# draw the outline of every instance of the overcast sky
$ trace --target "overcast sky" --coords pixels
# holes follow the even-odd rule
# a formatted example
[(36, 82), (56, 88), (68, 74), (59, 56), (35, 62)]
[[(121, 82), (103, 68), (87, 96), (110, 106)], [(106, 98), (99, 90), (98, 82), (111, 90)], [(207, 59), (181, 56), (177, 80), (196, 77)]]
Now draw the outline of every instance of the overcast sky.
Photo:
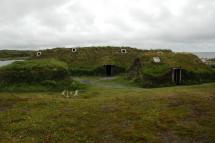
[(155, 49), (160, 48), (167, 49), (171, 49), (175, 51), (211, 51), (215, 52), (215, 0), (0, 0), (0, 49), (32, 49), (36, 50), (41, 48), (86, 46), (98, 45), (103, 46), (109, 45), (122, 46), (128, 46), (146, 49)]

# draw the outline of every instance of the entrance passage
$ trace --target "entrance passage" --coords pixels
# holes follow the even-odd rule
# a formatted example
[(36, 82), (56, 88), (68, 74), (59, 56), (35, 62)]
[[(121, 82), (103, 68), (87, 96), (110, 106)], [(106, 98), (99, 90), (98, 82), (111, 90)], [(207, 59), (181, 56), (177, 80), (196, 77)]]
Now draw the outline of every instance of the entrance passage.
[(111, 65), (105, 65), (106, 69), (106, 76), (112, 76), (112, 70), (113, 66)]
[(172, 80), (176, 85), (180, 85), (182, 78), (181, 77), (182, 69), (180, 68), (173, 68), (172, 73)]

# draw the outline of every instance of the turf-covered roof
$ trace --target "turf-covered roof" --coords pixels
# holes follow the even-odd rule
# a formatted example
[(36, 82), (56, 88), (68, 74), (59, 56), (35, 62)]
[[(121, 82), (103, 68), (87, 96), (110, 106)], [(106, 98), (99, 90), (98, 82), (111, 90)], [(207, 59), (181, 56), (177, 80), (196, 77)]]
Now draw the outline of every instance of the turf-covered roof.
[[(153, 66), (157, 67), (160, 65), (166, 65), (166, 67), (181, 67), (187, 70), (194, 71), (196, 71), (209, 70), (208, 66), (207, 66), (196, 56), (192, 54), (188, 53), (176, 53), (172, 52), (169, 50), (142, 50), (133, 48), (125, 47), (85, 47), (81, 48), (77, 48), (77, 52), (73, 52), (73, 48), (58, 48), (45, 50), (41, 51), (42, 55), (38, 57), (36, 57), (36, 52), (34, 58), (39, 58), (37, 59), (46, 58), (55, 58), (64, 61), (70, 65), (70, 67), (79, 68), (90, 68), (88, 69), (99, 67), (105, 65), (114, 65), (126, 68), (127, 69), (132, 65), (135, 59), (139, 58), (144, 65), (149, 67), (153, 67)], [(153, 57), (159, 57), (161, 61), (160, 63), (154, 63), (153, 61)], [(126, 49), (127, 53), (123, 53), (122, 54), (121, 49)]]
[[(74, 53), (72, 48), (58, 48), (45, 50), (41, 51), (43, 55), (36, 57), (36, 51), (33, 58), (40, 58), (38, 59), (45, 58), (55, 58), (64, 61), (69, 64), (70, 67), (75, 68), (83, 68), (92, 69), (103, 66), (104, 65), (115, 65), (127, 69), (132, 65), (134, 60), (139, 57), (143, 56), (144, 54), (149, 52), (150, 51), (126, 47), (84, 47), (82, 48), (77, 48), (77, 49), (76, 53), (75, 51)], [(161, 52), (168, 53), (172, 51), (167, 50), (152, 50), (157, 53)], [(120, 51), (123, 49), (126, 49), (126, 53)]]

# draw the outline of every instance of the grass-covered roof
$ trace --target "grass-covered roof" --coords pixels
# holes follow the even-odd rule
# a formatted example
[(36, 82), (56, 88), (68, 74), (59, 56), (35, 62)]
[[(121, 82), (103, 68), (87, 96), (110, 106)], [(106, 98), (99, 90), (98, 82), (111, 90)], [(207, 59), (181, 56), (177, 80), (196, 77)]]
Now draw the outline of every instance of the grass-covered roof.
[[(55, 58), (64, 61), (69, 64), (70, 67), (75, 68), (83, 68), (92, 69), (105, 65), (115, 65), (127, 69), (132, 65), (134, 60), (137, 58), (142, 56), (149, 51), (126, 47), (84, 47), (82, 48), (77, 48), (77, 52), (72, 52), (72, 48), (62, 48), (50, 49), (41, 51), (42, 55), (38, 57), (36, 55), (32, 58), (40, 58), (38, 59), (45, 58)], [(162, 51), (166, 53), (168, 53), (172, 51), (166, 50), (151, 50), (155, 52)], [(126, 49), (127, 53), (122, 53), (120, 49)]]
[[(81, 48), (77, 48), (77, 52), (72, 52), (72, 48), (58, 48), (45, 50), (41, 51), (43, 55), (36, 57), (36, 52), (34, 58), (39, 58), (37, 59), (46, 58), (55, 58), (61, 60), (65, 62), (72, 68), (81, 68), (92, 69), (106, 65), (114, 65), (128, 69), (131, 67), (135, 59), (139, 58), (146, 68), (144, 70), (148, 70), (147, 68), (155, 68), (158, 70), (155, 72), (159, 72), (160, 65), (163, 68), (181, 67), (189, 71), (202, 72), (212, 70), (207, 66), (196, 56), (192, 54), (188, 53), (175, 53), (168, 50), (142, 50), (133, 48), (125, 47), (85, 47)], [(159, 57), (161, 60), (161, 62), (156, 64), (153, 61), (153, 57)], [(121, 49), (126, 49), (128, 53), (121, 53)]]

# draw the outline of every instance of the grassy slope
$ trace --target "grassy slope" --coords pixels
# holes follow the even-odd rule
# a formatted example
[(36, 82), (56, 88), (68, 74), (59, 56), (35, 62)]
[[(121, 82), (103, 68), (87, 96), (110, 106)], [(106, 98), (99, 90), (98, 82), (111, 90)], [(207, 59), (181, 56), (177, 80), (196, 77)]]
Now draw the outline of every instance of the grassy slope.
[[(119, 86), (112, 87), (108, 86), (102, 86), (105, 82), (101, 80), (101, 84), (97, 83), (95, 87), (90, 87), (88, 91), (83, 91), (79, 97), (75, 97), (68, 99), (61, 96), (60, 93), (0, 93), (0, 142), (24, 142), (28, 143), (35, 142), (62, 142), (75, 143), (79, 142), (84, 143), (132, 143), (153, 142), (157, 143), (162, 142), (164, 143), (169, 142), (202, 142), (213, 143), (215, 140), (215, 83), (195, 86), (148, 89), (142, 89), (133, 87)], [(121, 81), (116, 80), (108, 81), (107, 84), (114, 82), (121, 85)]]

